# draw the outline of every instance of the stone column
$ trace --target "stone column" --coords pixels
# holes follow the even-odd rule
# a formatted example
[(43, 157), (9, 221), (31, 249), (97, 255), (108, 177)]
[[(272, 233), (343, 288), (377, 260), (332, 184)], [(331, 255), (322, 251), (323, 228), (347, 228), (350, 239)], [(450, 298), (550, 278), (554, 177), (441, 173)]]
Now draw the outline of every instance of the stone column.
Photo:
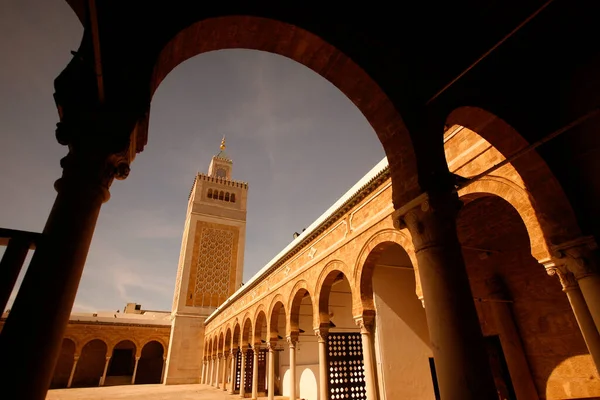
[(260, 349), (258, 344), (253, 345), (253, 365), (252, 388), (252, 400), (257, 400), (258, 398), (258, 357)]
[(329, 397), (328, 358), (327, 357), (327, 338), (329, 334), (329, 330), (326, 328), (320, 328), (315, 330), (315, 334), (317, 337), (318, 342), (319, 364), (319, 399), (327, 400)]
[(247, 354), (245, 346), (241, 346), (241, 363), (240, 384), (240, 390), (239, 397), (244, 398), (245, 396), (245, 370), (246, 358)]
[(598, 249), (594, 237), (583, 237), (551, 248), (553, 255), (553, 260), (557, 266), (564, 270), (572, 273), (578, 284), (593, 320), (597, 331), (600, 331), (600, 273), (598, 257)]
[(373, 329), (374, 315), (364, 315), (359, 317), (355, 317), (355, 322), (360, 328), (362, 344), (364, 367), (364, 372), (367, 400), (377, 400), (377, 386), (375, 357), (373, 352), (372, 333)]
[(493, 315), (496, 327), (504, 354), (507, 366), (517, 399), (538, 400), (538, 395), (528, 363), (514, 319), (510, 304), (509, 294), (505, 287), (504, 282), (499, 276), (495, 276), (485, 282), (489, 292), (489, 297), (493, 300), (488, 303)]
[(30, 241), (20, 237), (12, 237), (9, 241), (5, 251), (0, 262), (0, 313), (4, 311), (5, 309), (26, 257), (30, 246)]
[(597, 369), (600, 370), (600, 336), (577, 281), (573, 273), (563, 268), (557, 268), (553, 262), (546, 265), (547, 273), (552, 276), (557, 275), (560, 281), (562, 287), (568, 299), (577, 322), (589, 352), (593, 359)]
[(267, 342), (268, 354), (268, 363), (267, 390), (268, 400), (274, 400), (275, 382), (275, 352), (274, 348), (277, 342)]
[(203, 359), (202, 364), (201, 376), (200, 381), (201, 384), (204, 384), (205, 382), (206, 365), (206, 361), (207, 360)]
[(161, 378), (160, 383), (163, 384), (164, 384), (164, 379), (166, 368), (167, 357), (165, 356), (163, 356), (163, 363), (161, 373)]
[(212, 356), (210, 358), (210, 374), (208, 377), (208, 384), (212, 386), (214, 386), (214, 372), (215, 362), (215, 358), (216, 357)]
[(227, 359), (228, 357), (227, 352), (224, 352), (223, 356), (222, 377), (222, 389), (225, 391), (227, 391), (227, 386), (226, 384), (227, 380), (226, 376), (227, 368)]
[(135, 384), (135, 380), (137, 371), (138, 365), (140, 358), (140, 356), (136, 356), (135, 358), (135, 362), (134, 369), (131, 382), (132, 385)]
[(104, 386), (106, 376), (109, 363), (111, 359), (111, 356), (106, 356), (106, 360), (104, 368), (102, 377), (100, 381), (100, 386)]
[(418, 264), (418, 269), (424, 297), (426, 314), (441, 396), (444, 400), (497, 400), (497, 395), (484, 343), (456, 230), (456, 217), (461, 204), (456, 194), (448, 192), (432, 194), (424, 193), (394, 212), (393, 216), (395, 226), (400, 229), (408, 228), (412, 237)]
[(219, 375), (220, 370), (220, 366), (221, 354), (218, 354), (216, 357), (216, 363), (215, 378), (214, 376), (215, 382), (215, 386), (218, 390), (220, 388)]
[(289, 392), (290, 390), (289, 400), (297, 400), (296, 389), (296, 346), (298, 339), (298, 334), (287, 336), (288, 347), (289, 345), (290, 367), (290, 385)]
[(235, 372), (236, 362), (237, 351), (235, 350), (231, 350), (231, 365), (230, 378), (230, 382), (231, 382), (228, 394), (234, 394), (235, 390), (235, 380), (236, 376)]
[[(125, 160), (127, 153), (122, 157), (110, 153), (115, 149), (123, 149), (121, 145), (113, 142), (124, 125), (116, 123), (111, 127), (100, 117), (80, 122), (76, 114), (69, 115), (76, 126), (67, 126), (61, 121), (57, 134), (63, 144), (69, 144), (69, 154), (61, 160), (63, 175), (55, 184), (57, 196), (42, 233), (42, 238), (37, 246), (13, 306), (0, 335), (0, 352), (3, 356), (3, 364), (11, 366), (0, 375), (0, 387), (11, 389), (7, 397), (33, 400), (44, 400), (50, 384), (55, 364), (59, 356), (64, 333), (68, 322), (102, 203), (109, 199), (109, 188), (114, 178), (124, 178), (130, 170)], [(125, 136), (126, 141), (125, 148), (129, 145), (130, 129)], [(69, 135), (78, 137), (72, 141), (62, 138)], [(31, 310), (36, 310), (36, 318), (31, 318)]]
[(71, 387), (75, 372), (76, 372), (76, 367), (78, 362), (79, 356), (80, 355), (74, 355), (74, 362), (72, 368), (67, 385), (67, 389)]

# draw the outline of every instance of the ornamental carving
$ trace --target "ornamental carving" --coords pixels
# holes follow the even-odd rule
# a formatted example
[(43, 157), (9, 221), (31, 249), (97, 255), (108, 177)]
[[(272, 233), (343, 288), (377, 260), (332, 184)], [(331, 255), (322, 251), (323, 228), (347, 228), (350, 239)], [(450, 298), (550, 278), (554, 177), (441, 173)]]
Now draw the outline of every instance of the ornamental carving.
[(229, 293), (230, 274), (232, 261), (232, 256), (234, 244), (234, 232), (215, 228), (203, 227), (201, 234), (197, 263), (195, 287), (194, 293), (197, 299), (196, 305), (201, 306), (218, 306), (218, 298), (226, 298)]

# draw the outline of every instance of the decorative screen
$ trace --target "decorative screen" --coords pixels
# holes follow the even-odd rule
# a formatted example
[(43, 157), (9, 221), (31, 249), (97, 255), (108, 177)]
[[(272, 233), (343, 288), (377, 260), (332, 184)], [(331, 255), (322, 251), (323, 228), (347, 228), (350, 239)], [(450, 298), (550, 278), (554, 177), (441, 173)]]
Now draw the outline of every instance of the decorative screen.
[(366, 399), (366, 393), (363, 360), (361, 333), (330, 333), (328, 337), (329, 388), (330, 394), (329, 399)]

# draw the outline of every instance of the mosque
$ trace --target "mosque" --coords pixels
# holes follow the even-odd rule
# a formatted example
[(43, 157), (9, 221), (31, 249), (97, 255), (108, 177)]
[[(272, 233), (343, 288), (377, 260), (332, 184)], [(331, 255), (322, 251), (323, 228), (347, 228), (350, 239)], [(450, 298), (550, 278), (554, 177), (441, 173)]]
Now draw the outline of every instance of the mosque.
[[(67, 153), (60, 163), (62, 174), (54, 185), (57, 195), (42, 233), (0, 228), (0, 244), (7, 247), (0, 264), (0, 306), (6, 306), (28, 251), (35, 251), (11, 309), (2, 321), (0, 340), (2, 398), (25, 400), (44, 400), (49, 387), (151, 382), (204, 384), (245, 398), (280, 394), (295, 399), (336, 399), (551, 400), (600, 398), (600, 253), (597, 246), (600, 239), (600, 2), (588, 1), (521, 1), (397, 2), (392, 9), (368, 1), (359, 7), (274, 2), (113, 2), (66, 0), (85, 33), (67, 65), (54, 80), (54, 95), (59, 121), (54, 134)], [(122, 310), (82, 316), (70, 315), (98, 218), (114, 181), (126, 179), (136, 158), (152, 141), (148, 133), (153, 95), (173, 70), (197, 54), (233, 48), (275, 53), (306, 66), (339, 89), (366, 118), (387, 156), (380, 162), (255, 275), (241, 287), (248, 184), (233, 180), (233, 162), (223, 150), (212, 159), (207, 174), (197, 174), (189, 197), (172, 310), (159, 313), (131, 303)]]
[[(123, 311), (71, 315), (52, 381), (52, 388), (154, 383), (175, 384), (203, 383), (243, 397), (282, 395), (310, 400), (348, 398), (363, 399), (440, 399), (427, 310), (428, 303), (420, 283), (419, 264), (409, 233), (394, 225), (389, 166), (385, 157), (305, 230), (246, 283), (242, 285), (248, 184), (233, 179), (233, 162), (226, 152), (224, 138), (219, 151), (212, 159), (207, 173), (197, 173), (189, 197), (171, 312), (145, 310), (138, 304), (128, 303)], [(600, 380), (595, 364), (594, 344), (590, 342), (589, 312), (580, 290), (551, 257), (543, 235), (543, 225), (517, 171), (509, 163), (458, 192), (464, 205), (457, 218), (458, 233), (473, 299), (499, 399), (538, 399), (595, 398), (600, 395)], [(444, 136), (447, 161), (454, 171), (475, 175), (504, 158), (494, 147), (470, 129), (455, 125)]]

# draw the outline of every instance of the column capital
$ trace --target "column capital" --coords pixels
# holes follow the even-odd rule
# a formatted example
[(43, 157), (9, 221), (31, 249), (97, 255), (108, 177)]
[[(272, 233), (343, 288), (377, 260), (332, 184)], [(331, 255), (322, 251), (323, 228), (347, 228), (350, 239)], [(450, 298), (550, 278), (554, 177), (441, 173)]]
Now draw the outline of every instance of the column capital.
[(135, 359), (136, 362), (140, 360), (141, 357), (140, 356), (136, 356)]
[(276, 345), (277, 345), (277, 341), (275, 340), (270, 340), (266, 342), (266, 346), (269, 351), (275, 351)]
[(374, 316), (372, 315), (362, 315), (360, 316), (355, 316), (354, 318), (356, 325), (360, 328), (361, 334), (369, 334), (373, 332), (374, 322)]
[(73, 356), (74, 360), (74, 361), (78, 361), (78, 360), (80, 357), (80, 355), (78, 354), (76, 354)]
[(315, 329), (314, 328), (314, 332), (317, 337), (318, 342), (326, 342), (329, 334), (329, 328), (327, 327), (320, 327)]
[(106, 356), (105, 358), (106, 362), (110, 361), (111, 357), (112, 356)]
[(557, 265), (552, 261), (544, 263), (544, 266), (548, 275), (551, 276), (556, 276), (558, 277), (564, 292), (575, 289), (580, 288), (574, 274), (570, 271), (563, 265)]
[(393, 212), (392, 217), (395, 228), (400, 229), (408, 228), (411, 233), (414, 246), (416, 251), (426, 248), (443, 239), (450, 229), (455, 237), (456, 234), (454, 224), (445, 224), (444, 221), (448, 218), (455, 219), (462, 205), (457, 194), (449, 191), (442, 193), (423, 193)]
[(298, 341), (299, 335), (299, 333), (295, 332), (286, 337), (286, 340), (288, 344), (288, 346), (292, 348), (295, 347)]
[(235, 357), (237, 355), (238, 351), (237, 347), (236, 349), (231, 349), (230, 351), (230, 355)]
[[(552, 255), (552, 260), (547, 264), (554, 264), (565, 272), (569, 272), (573, 274), (576, 280), (584, 278), (591, 275), (595, 275), (599, 273), (600, 269), (597, 262), (597, 256), (596, 252), (598, 248), (596, 241), (592, 236), (581, 237), (559, 245), (551, 246), (550, 250)], [(547, 270), (552, 270), (552, 265), (546, 267)]]

